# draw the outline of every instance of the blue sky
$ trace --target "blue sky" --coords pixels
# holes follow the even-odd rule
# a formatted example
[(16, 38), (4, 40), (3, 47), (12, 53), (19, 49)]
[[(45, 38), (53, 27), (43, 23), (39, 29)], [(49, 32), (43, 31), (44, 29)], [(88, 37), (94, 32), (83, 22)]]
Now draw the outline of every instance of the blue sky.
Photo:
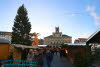
[(39, 39), (40, 38), (42, 38), (51, 34), (55, 31), (55, 26), (59, 26), (60, 27), (60, 31), (64, 33), (62, 34), (68, 34), (66, 35), (72, 36), (73, 40), (80, 37), (86, 37), (84, 38), (88, 37), (97, 30), (100, 29), (100, 4), (99, 6), (100, 0), (0, 0), (0, 31), (12, 31), (12, 27), (14, 22), (15, 15), (16, 17), (17, 9), (23, 4), (24, 4), (28, 12), (28, 16), (30, 21), (32, 25), (32, 29), (31, 32), (35, 32), (40, 33)]

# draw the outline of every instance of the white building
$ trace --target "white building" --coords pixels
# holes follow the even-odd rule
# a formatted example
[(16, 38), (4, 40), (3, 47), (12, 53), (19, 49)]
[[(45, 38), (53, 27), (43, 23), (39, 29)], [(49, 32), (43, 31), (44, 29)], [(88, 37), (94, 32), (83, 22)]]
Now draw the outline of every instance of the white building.
[(51, 35), (44, 38), (44, 44), (46, 44), (53, 47), (53, 46), (57, 47), (55, 46), (60, 46), (62, 44), (67, 43), (71, 43), (72, 41), (72, 37), (64, 34), (61, 33), (63, 32), (59, 32), (59, 27), (56, 27), (55, 30), (55, 32)]

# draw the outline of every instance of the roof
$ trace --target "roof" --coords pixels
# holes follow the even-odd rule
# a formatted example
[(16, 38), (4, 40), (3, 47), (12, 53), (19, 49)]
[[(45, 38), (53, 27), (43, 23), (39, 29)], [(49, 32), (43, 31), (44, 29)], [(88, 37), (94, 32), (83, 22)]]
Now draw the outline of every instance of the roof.
[(53, 35), (49, 35), (51, 36), (46, 36), (49, 37), (53, 37)]
[(100, 42), (100, 30), (98, 30), (90, 36), (87, 41), (88, 42)]
[(0, 31), (1, 32), (8, 32), (6, 31)]
[(0, 37), (0, 43), (10, 43), (10, 41), (5, 39), (1, 39)]
[(78, 44), (72, 43), (65, 43), (63, 44), (72, 45), (86, 45), (86, 43), (76, 43)]
[(63, 34), (62, 37), (70, 37), (70, 36)]
[(80, 40), (87, 40), (87, 38), (77, 38)]
[(38, 45), (38, 47), (46, 47), (48, 45)]
[(0, 31), (0, 32), (5, 33), (11, 33), (13, 32), (4, 31)]
[(18, 44), (11, 44), (15, 47), (20, 48), (40, 48), (37, 46), (30, 46)]
[(86, 42), (87, 40), (87, 38), (77, 38), (79, 39), (75, 39), (74, 42), (74, 43), (79, 42)]
[(93, 36), (97, 34), (100, 30), (98, 30), (92, 34), (88, 39), (87, 41), (89, 41)]
[[(70, 37), (70, 36), (63, 34), (62, 37)], [(46, 37), (55, 37), (52, 35), (48, 36)]]

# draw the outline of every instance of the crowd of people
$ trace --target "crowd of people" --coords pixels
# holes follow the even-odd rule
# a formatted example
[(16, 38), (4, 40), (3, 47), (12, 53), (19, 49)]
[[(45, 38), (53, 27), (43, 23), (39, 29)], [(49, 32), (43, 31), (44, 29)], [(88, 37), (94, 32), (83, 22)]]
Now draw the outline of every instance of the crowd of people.
[[(66, 55), (66, 49), (58, 48), (50, 48), (46, 47), (48, 48), (38, 49), (27, 49), (29, 50), (22, 48), (22, 51), (21, 60), (26, 60), (32, 62), (37, 62), (35, 63), (37, 65), (35, 66), (31, 66), (35, 64), (30, 63), (29, 62), (29, 66), (27, 67), (43, 67), (44, 66), (44, 62), (46, 59), (46, 64), (47, 66), (45, 67), (51, 67), (51, 64), (53, 60), (55, 54), (55, 56), (58, 56), (59, 53), (60, 56), (59, 56), (62, 60), (63, 57), (66, 57), (67, 53)], [(13, 55), (12, 54), (9, 58), (9, 59), (13, 59)], [(45, 59), (45, 60), (44, 61), (44, 59)], [(13, 63), (13, 62), (12, 61), (12, 63)], [(25, 65), (25, 67), (26, 67), (26, 66)]]
[[(56, 48), (52, 49), (48, 49), (50, 48), (46, 49), (33, 49), (35, 50), (31, 49), (30, 49), (28, 53), (26, 61), (27, 60), (33, 62), (37, 62), (37, 66), (35, 67), (43, 67), (44, 63), (44, 57), (45, 57), (47, 64), (48, 67), (51, 67), (52, 59), (53, 61), (54, 54), (57, 55), (58, 55), (58, 52), (60, 54), (60, 58), (66, 57), (66, 51), (63, 49)], [(30, 64), (30, 67), (32, 67), (32, 64)]]

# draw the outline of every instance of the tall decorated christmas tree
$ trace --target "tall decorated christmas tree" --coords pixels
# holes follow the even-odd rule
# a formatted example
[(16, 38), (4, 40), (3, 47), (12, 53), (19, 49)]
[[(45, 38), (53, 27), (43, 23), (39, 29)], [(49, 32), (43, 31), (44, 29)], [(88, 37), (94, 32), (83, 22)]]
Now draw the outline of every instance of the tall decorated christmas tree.
[(24, 5), (23, 5), (19, 7), (17, 12), (17, 16), (16, 14), (14, 21), (14, 24), (12, 28), (13, 32), (12, 30), (12, 38), (11, 43), (14, 44), (18, 44), (27, 45), (31, 45), (31, 36), (30, 38), (31, 25), (29, 21), (28, 14), (26, 8), (25, 9)]

